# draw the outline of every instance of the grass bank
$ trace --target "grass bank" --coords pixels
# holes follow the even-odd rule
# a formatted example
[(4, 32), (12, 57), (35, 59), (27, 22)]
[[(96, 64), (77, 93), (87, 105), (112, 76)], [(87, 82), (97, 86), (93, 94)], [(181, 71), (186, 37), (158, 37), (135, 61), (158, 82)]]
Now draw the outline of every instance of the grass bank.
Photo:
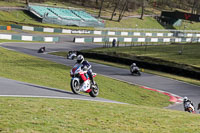
[[(69, 77), (70, 68), (64, 65), (58, 64), (48, 61), (31, 56), (13, 51), (7, 50), (0, 47), (0, 76), (21, 81), (32, 83), (45, 86), (71, 91), (70, 86), (70, 75)], [(156, 92), (151, 91), (143, 89), (139, 87), (115, 80), (99, 75), (95, 79), (100, 89), (100, 93), (99, 97), (127, 103), (139, 105), (143, 105), (157, 107), (165, 107), (170, 104), (169, 97)]]
[[(35, 20), (25, 12), (23, 11), (10, 10), (8, 11), (0, 11), (0, 21), (2, 25), (9, 25), (15, 23), (21, 25), (30, 25), (44, 27), (64, 28), (71, 29), (81, 29), (92, 30), (95, 28), (89, 27), (81, 27), (65, 26), (50, 24), (45, 24)], [(160, 29), (164, 29), (156, 20), (151, 17), (144, 17), (144, 19), (142, 20), (138, 18), (127, 18), (119, 22), (115, 21), (112, 21), (108, 19), (105, 20), (106, 24), (106, 27), (110, 27), (127, 28), (141, 28)], [(59, 7), (65, 7), (63, 8), (71, 7), (84, 9), (86, 11), (94, 15), (98, 15), (99, 9), (94, 8), (84, 7), (74, 4), (68, 2), (50, 1), (45, 1), (47, 2), (42, 3), (50, 6)], [(21, 6), (26, 7), (25, 2), (0, 2), (0, 5), (5, 6)], [(102, 16), (106, 16), (106, 18), (110, 17), (112, 12), (112, 11), (107, 12), (108, 9), (105, 10), (102, 10)], [(128, 16), (135, 15), (135, 12), (126, 12)]]
[(8, 1), (10, 2), (6, 1), (0, 1), (0, 6), (3, 7), (24, 7), (25, 6), (25, 2), (26, 1), (22, 2), (16, 1), (18, 2), (14, 1)]
[(154, 18), (150, 17), (144, 17), (144, 19), (142, 20), (138, 18), (129, 18), (123, 19), (119, 22), (115, 21), (106, 21), (106, 27), (107, 27), (116, 28), (114, 27), (121, 28), (133, 28), (138, 29), (136, 28), (141, 29), (164, 29), (164, 27), (157, 22)]
[[(179, 44), (175, 45), (166, 45), (148, 46), (142, 46), (128, 47), (124, 47), (106, 48), (99, 48), (88, 50), (82, 50), (84, 51), (100, 53), (111, 55), (114, 55), (112, 54), (123, 56), (123, 55), (129, 58), (130, 58), (134, 57), (132, 56), (149, 57), (157, 59), (160, 59), (177, 63), (182, 64), (186, 64), (200, 68), (200, 52), (199, 54), (200, 49), (200, 45), (198, 44), (186, 44), (180, 45), (182, 44)], [(182, 54), (179, 54), (179, 50), (180, 52), (182, 49)]]
[[(28, 25), (40, 27), (48, 27), (57, 28), (74, 29), (79, 29), (94, 30), (94, 28), (90, 27), (81, 27), (65, 26), (52, 24), (42, 23), (31, 17), (28, 13), (24, 11), (19, 11), (11, 10), (9, 11), (0, 11), (0, 19), (1, 25), (9, 25), (15, 23), (15, 24), (24, 25)], [(146, 29), (144, 28), (151, 29), (164, 29), (154, 18), (150, 17), (144, 17), (144, 19), (142, 20), (138, 18), (129, 18), (125, 19), (120, 22), (106, 20), (106, 27), (110, 27), (127, 28), (139, 28)]]
[(79, 132), (96, 133), (100, 133), (104, 132), (109, 133), (130, 133), (134, 132), (141, 133), (153, 132), (158, 133), (162, 132), (163, 133), (173, 132), (174, 133), (181, 133), (185, 132), (192, 133), (198, 133), (200, 124), (199, 125), (200, 117), (197, 115), (191, 114), (184, 112), (141, 106), (131, 105), (125, 105), (95, 102), (85, 101), (57, 99), (26, 98), (5, 98), (1, 97), (0, 100), (0, 124), (0, 132), (18, 132), (22, 133), (31, 132), (38, 132), (36, 133), (44, 132), (53, 133), (57, 132), (62, 133), (66, 132), (75, 133)]

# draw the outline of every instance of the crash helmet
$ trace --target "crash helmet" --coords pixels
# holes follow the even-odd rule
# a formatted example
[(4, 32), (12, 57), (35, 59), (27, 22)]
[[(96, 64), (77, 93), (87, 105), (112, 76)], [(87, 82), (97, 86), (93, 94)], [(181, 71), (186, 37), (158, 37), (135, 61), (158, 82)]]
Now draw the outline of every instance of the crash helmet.
[(131, 64), (134, 66), (136, 66), (136, 63)]
[(77, 58), (77, 63), (81, 63), (79, 64), (83, 63), (84, 59), (83, 55), (78, 55)]
[(186, 97), (184, 97), (183, 100), (186, 101), (189, 99)]

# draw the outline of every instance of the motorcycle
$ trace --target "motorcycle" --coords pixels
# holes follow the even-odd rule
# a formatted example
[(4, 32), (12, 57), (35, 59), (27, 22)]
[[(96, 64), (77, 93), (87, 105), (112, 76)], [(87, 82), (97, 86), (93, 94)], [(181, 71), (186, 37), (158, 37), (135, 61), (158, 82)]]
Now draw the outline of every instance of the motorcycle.
[(133, 68), (135, 67), (131, 65), (130, 70), (130, 71), (132, 75), (136, 75), (141, 76), (141, 73), (139, 68), (137, 67)]
[(44, 53), (45, 51), (45, 47), (41, 47), (38, 51), (38, 53)]
[(74, 51), (69, 51), (67, 55), (67, 59), (73, 60), (77, 57), (77, 53)]
[[(99, 92), (99, 89), (97, 83), (96, 84), (94, 80), (94, 84), (92, 86), (91, 80), (90, 80), (86, 70), (85, 70), (86, 68), (81, 69), (82, 65), (80, 64), (75, 64), (73, 68), (71, 69), (70, 76), (72, 77), (71, 80), (71, 84), (70, 82), (72, 92), (75, 94), (79, 94), (81, 92), (90, 93), (88, 94), (92, 97), (94, 97), (98, 96)], [(96, 73), (93, 73), (93, 77), (96, 77)]]
[(195, 113), (194, 105), (193, 107), (192, 104), (190, 102), (186, 102), (184, 106), (185, 107), (185, 111), (189, 112), (190, 113)]

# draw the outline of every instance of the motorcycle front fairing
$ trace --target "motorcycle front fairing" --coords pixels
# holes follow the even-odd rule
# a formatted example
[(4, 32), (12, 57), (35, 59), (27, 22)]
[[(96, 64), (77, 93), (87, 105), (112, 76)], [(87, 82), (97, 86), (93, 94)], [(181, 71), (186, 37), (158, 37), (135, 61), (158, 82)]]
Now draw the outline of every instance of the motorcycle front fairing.
[(194, 108), (190, 102), (186, 102), (184, 106), (185, 106), (186, 109), (191, 108), (192, 108), (193, 112), (194, 110)]
[[(91, 86), (89, 78), (86, 71), (84, 71), (80, 68), (83, 66), (79, 64), (75, 64), (70, 73), (70, 74), (72, 78), (72, 80), (78, 80), (80, 84), (80, 91), (87, 92), (89, 91), (87, 90), (89, 90)], [(81, 77), (76, 77), (78, 75)]]
[(134, 72), (140, 71), (141, 70), (137, 67), (131, 67), (131, 71)]

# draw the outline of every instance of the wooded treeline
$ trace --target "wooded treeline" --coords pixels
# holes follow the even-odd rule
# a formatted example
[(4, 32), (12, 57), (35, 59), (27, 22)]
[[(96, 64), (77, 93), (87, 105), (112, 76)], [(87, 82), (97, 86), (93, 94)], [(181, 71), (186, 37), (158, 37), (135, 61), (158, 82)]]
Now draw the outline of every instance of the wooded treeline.
[[(172, 10), (175, 9), (180, 9), (185, 10), (188, 12), (196, 14), (200, 14), (200, 0), (24, 0), (26, 3), (31, 2), (35, 2), (42, 3), (48, 1), (50, 1), (55, 2), (55, 1), (72, 3), (75, 4), (83, 6), (95, 8), (100, 10), (99, 11), (98, 17), (101, 17), (102, 15), (102, 10), (106, 9), (110, 9), (110, 11), (112, 11), (110, 19), (112, 20), (114, 16), (118, 16), (118, 21), (120, 21), (126, 11), (129, 12), (136, 10), (139, 8), (141, 8), (141, 20), (143, 17), (144, 11), (146, 7), (150, 7), (163, 10), (164, 9)], [(24, 1), (22, 0), (0, 0), (3, 1)]]

